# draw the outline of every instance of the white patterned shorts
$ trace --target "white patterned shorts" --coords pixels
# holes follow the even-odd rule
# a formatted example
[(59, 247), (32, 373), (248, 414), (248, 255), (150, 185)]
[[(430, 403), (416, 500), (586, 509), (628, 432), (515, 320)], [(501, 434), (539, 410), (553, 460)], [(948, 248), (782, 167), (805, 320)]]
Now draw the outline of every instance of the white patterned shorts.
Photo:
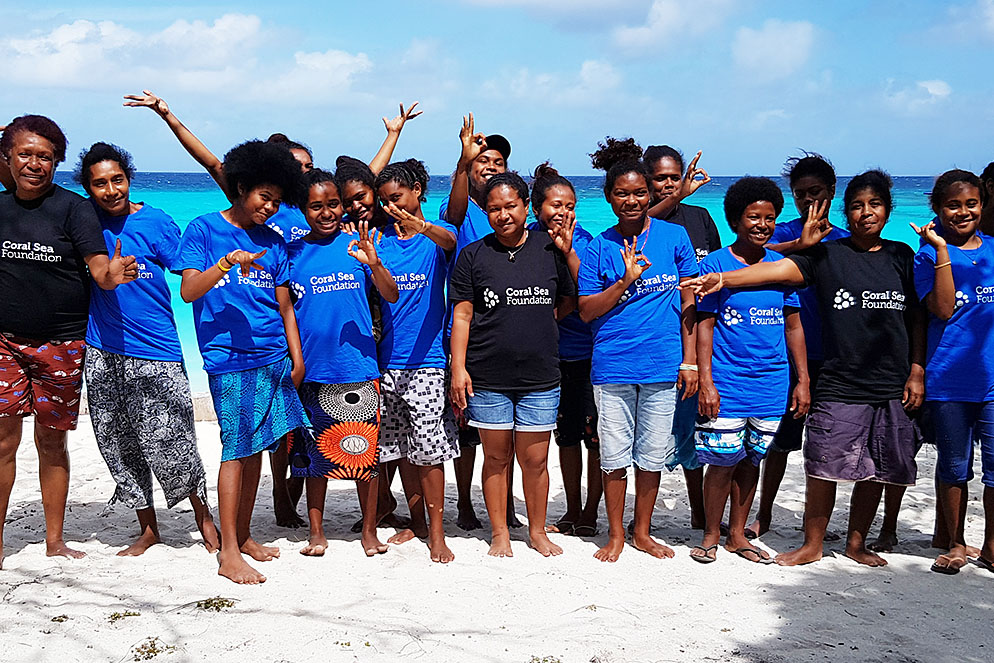
[(381, 419), (379, 435), (380, 463), (406, 458), (414, 465), (423, 466), (436, 465), (460, 456), (456, 420), (448, 402), (445, 370), (440, 368), (421, 368), (417, 369), (387, 369), (381, 377)]

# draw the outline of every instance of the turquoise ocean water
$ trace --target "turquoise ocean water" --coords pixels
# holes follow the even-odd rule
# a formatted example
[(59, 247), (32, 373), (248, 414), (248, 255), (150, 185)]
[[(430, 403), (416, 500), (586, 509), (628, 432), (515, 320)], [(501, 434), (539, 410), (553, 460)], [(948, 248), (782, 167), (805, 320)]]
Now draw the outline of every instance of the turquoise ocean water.
[[(137, 173), (132, 184), (132, 199), (150, 204), (169, 213), (182, 228), (199, 215), (228, 207), (227, 201), (214, 182), (206, 173)], [(916, 248), (919, 241), (907, 223), (924, 224), (933, 217), (926, 198), (933, 181), (931, 177), (897, 177), (894, 181), (894, 210), (884, 233), (885, 238), (903, 241)], [(577, 190), (577, 218), (582, 226), (595, 235), (614, 224), (615, 218), (601, 191), (602, 177), (581, 176), (570, 178)], [(207, 381), (197, 346), (192, 317), (192, 306), (183, 302), (179, 295), (179, 276), (170, 275), (174, 310), (193, 392), (207, 391)], [(726, 188), (738, 178), (732, 177), (715, 177), (711, 183), (701, 189), (686, 202), (707, 208), (715, 220), (725, 245), (735, 238), (723, 218), (722, 201)], [(437, 212), (449, 188), (448, 177), (433, 177), (430, 183), (427, 202), (423, 207), (426, 217), (437, 218)], [(841, 178), (837, 187), (839, 194), (833, 207), (832, 217), (833, 223), (845, 225), (841, 212), (841, 194), (849, 178)], [(797, 214), (784, 183), (780, 182), (787, 203), (780, 219), (787, 221), (796, 218)], [(82, 193), (68, 173), (61, 172), (55, 177), (58, 184)]]

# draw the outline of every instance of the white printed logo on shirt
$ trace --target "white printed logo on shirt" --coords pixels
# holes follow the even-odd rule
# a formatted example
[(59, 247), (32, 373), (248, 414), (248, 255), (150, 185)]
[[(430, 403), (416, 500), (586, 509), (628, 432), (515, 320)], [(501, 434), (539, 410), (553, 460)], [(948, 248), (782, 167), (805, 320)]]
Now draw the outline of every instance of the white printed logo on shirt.
[(499, 296), (488, 287), (485, 290), (483, 294), (484, 303), (488, 309), (491, 309), (499, 303)]
[(955, 310), (970, 302), (969, 296), (965, 293), (961, 291), (957, 291), (955, 297), (956, 297), (955, 306)]
[(37, 261), (44, 262), (61, 262), (64, 258), (60, 255), (56, 254), (53, 246), (38, 243), (24, 242), (18, 242), (10, 240), (4, 240), (0, 246), (0, 257), (5, 258)]
[(293, 293), (298, 300), (302, 298), (306, 293), (306, 288), (301, 284), (293, 280), (290, 285)]
[(230, 273), (225, 273), (224, 277), (221, 278), (218, 282), (214, 284), (213, 288), (218, 288), (223, 287), (230, 284)]
[(843, 310), (851, 307), (855, 305), (855, 301), (851, 293), (841, 287), (835, 295), (833, 307), (838, 310)]
[(723, 319), (726, 325), (732, 326), (741, 323), (743, 319), (741, 314), (730, 306), (726, 306), (723, 315)]

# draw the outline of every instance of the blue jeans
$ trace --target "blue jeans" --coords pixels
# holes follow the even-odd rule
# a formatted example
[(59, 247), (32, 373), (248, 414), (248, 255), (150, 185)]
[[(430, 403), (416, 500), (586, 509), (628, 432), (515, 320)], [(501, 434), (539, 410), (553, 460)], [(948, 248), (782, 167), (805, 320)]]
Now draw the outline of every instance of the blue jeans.
[(928, 401), (927, 406), (930, 411), (932, 425), (934, 429), (938, 460), (936, 470), (936, 477), (945, 484), (964, 484), (973, 478), (972, 468), (975, 438), (980, 440), (983, 473), (982, 481), (985, 486), (994, 487), (994, 402)]
[(505, 392), (488, 391), (476, 389), (473, 396), (468, 398), (466, 412), (469, 425), (479, 429), (492, 430), (513, 430), (525, 432), (542, 432), (555, 430), (556, 426), (560, 394), (559, 386), (549, 390), (528, 392), (513, 391)]
[(598, 414), (598, 430), (601, 446), (601, 469), (606, 472), (628, 468), (633, 464), (642, 470), (656, 472), (681, 466), (693, 469), (699, 466), (693, 441), (693, 435), (674, 434), (674, 420), (677, 412), (693, 407), (694, 399), (680, 400), (680, 394), (674, 382), (641, 384), (610, 384), (594, 385)]

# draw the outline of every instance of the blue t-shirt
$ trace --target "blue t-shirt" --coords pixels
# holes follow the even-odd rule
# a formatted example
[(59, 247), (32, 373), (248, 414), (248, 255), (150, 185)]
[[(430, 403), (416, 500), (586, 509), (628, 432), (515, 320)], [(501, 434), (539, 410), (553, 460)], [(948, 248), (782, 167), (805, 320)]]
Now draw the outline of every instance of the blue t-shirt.
[(302, 211), (286, 204), (281, 204), (279, 209), (268, 221), (266, 225), (280, 235), (284, 240), (288, 244), (309, 234), (311, 230)]
[[(447, 272), (448, 254), (430, 238), (420, 234), (405, 240), (399, 238), (393, 226), (383, 227), (383, 238), (377, 250), (381, 259), (398, 286), (399, 298), (397, 302), (391, 303), (381, 298), (380, 302), (383, 328), (383, 333), (377, 349), (380, 370), (395, 369), (446, 368), (446, 354), (443, 344), (447, 304), (445, 291)], [(436, 221), (435, 225), (455, 233), (457, 229), (444, 221)]]
[[(583, 322), (579, 315), (578, 311), (573, 311), (559, 322), (559, 357), (561, 361), (577, 361), (590, 359), (593, 351), (593, 338), (591, 329), (589, 324)], [(582, 259), (588, 245), (594, 237), (577, 223), (574, 230), (573, 239), (573, 251)], [(547, 228), (537, 221), (529, 224), (528, 228), (539, 232), (548, 233)]]
[[(453, 261), (466, 246), (493, 232), (487, 214), (473, 199), (469, 197), (466, 215), (462, 223), (458, 225), (456, 250), (453, 256)], [(447, 197), (441, 205), (439, 211), (439, 219), (451, 223), (446, 217), (449, 200)]]
[(138, 271), (137, 279), (110, 291), (97, 287), (91, 288), (86, 344), (108, 352), (149, 360), (182, 362), (182, 352), (177, 332), (166, 274), (172, 268), (178, 253), (181, 233), (176, 223), (162, 210), (144, 204), (135, 214), (117, 217), (97, 211), (109, 253), (113, 254), (118, 238), (122, 245), (122, 255), (135, 255)]
[(240, 266), (235, 266), (207, 293), (193, 302), (194, 321), (205, 370), (210, 375), (253, 369), (280, 361), (288, 355), (285, 331), (274, 289), (289, 282), (289, 273), (286, 246), (277, 233), (264, 226), (256, 226), (246, 230), (230, 223), (217, 211), (199, 217), (190, 222), (183, 235), (173, 271), (180, 273), (187, 268), (205, 272), (231, 251), (242, 250), (256, 253), (265, 249), (266, 253), (256, 261), (263, 269), (251, 269), (249, 276), (242, 276)]
[[(819, 361), (824, 360), (824, 350), (822, 336), (822, 328), (817, 297), (814, 289), (810, 287), (796, 290), (800, 303), (800, 309), (801, 321), (805, 336), (808, 359)], [(784, 223), (777, 223), (768, 244), (777, 244), (800, 239), (805, 220), (800, 218)], [(851, 233), (847, 230), (834, 225), (827, 237), (821, 241), (835, 240), (849, 237)]]
[(340, 231), (329, 237), (313, 241), (299, 239), (288, 246), (290, 263), (291, 291), (296, 298), (294, 306), (302, 345), (306, 381), (330, 384), (360, 382), (377, 379), (379, 375), (368, 295), (373, 287), (370, 269), (348, 254), (348, 245), (355, 238)]
[[(638, 280), (629, 287), (611, 310), (592, 321), (593, 345), (591, 380), (593, 384), (639, 384), (675, 381), (683, 357), (680, 325), (681, 297), (678, 285), (681, 278), (698, 275), (698, 267), (694, 250), (684, 228), (664, 221), (654, 220), (638, 238), (638, 246), (652, 265)], [(579, 296), (594, 295), (605, 290), (622, 278), (625, 272), (621, 251), (624, 247), (623, 238), (613, 226), (593, 239), (582, 257), (579, 275)]]
[[(994, 354), (991, 350), (994, 333), (994, 237), (980, 235), (982, 243), (978, 249), (966, 250), (950, 245), (948, 247), (956, 291), (956, 307), (952, 316), (947, 322), (930, 314), (927, 339), (926, 396), (929, 400), (942, 401), (984, 402), (994, 400)], [(935, 249), (927, 244), (919, 249), (914, 262), (915, 290), (923, 300), (934, 289), (936, 256)]]
[[(780, 417), (787, 408), (786, 396), (789, 388), (789, 368), (785, 335), (785, 307), (800, 308), (799, 298), (792, 288), (777, 286), (764, 286), (752, 288), (724, 288), (701, 299), (697, 306), (699, 312), (716, 315), (712, 347), (712, 379), (720, 397), (720, 417)], [(706, 256), (700, 264), (702, 272), (734, 271), (747, 266), (732, 254), (730, 248), (723, 248)], [(779, 253), (767, 250), (762, 262), (774, 262), (784, 258)]]

